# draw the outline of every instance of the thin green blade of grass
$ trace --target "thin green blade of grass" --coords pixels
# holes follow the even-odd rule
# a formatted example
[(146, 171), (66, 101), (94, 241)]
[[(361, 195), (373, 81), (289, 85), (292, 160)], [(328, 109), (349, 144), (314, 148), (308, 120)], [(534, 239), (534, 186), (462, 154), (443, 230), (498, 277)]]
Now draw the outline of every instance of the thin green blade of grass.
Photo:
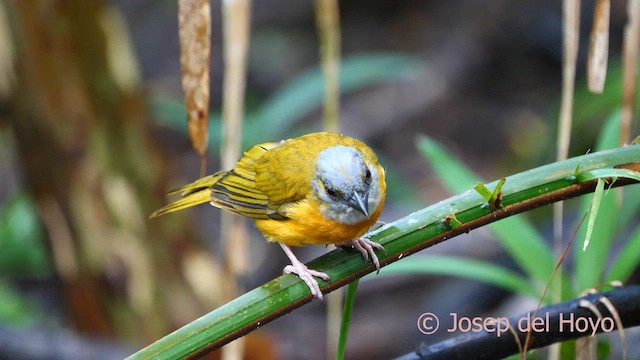
[[(449, 275), (482, 282), (496, 286), (507, 290), (536, 298), (540, 295), (531, 285), (529, 281), (520, 275), (506, 268), (483, 261), (473, 259), (450, 256), (417, 256), (404, 259), (406, 260), (396, 262), (382, 269), (380, 274), (385, 276), (407, 274), (424, 274)], [(373, 279), (371, 274), (364, 279)]]
[[(587, 251), (582, 251), (582, 247), (576, 246), (574, 250), (575, 257), (574, 268), (574, 272), (576, 291), (580, 292), (598, 285), (602, 281), (601, 277), (603, 269), (609, 254), (610, 247), (616, 228), (619, 212), (619, 208), (614, 195), (608, 192), (603, 195), (599, 205), (599, 211), (600, 215), (593, 221), (591, 238), (596, 239)], [(579, 213), (583, 214), (590, 210), (591, 203), (590, 199), (583, 199)], [(577, 238), (582, 239), (586, 238), (587, 227), (583, 226), (578, 231)]]
[(341, 324), (340, 330), (340, 334), (336, 354), (336, 360), (343, 360), (346, 352), (346, 347), (350, 325), (351, 318), (355, 296), (357, 288), (359, 282), (359, 278), (348, 284), (345, 298), (344, 307)]
[(638, 226), (625, 245), (623, 246), (614, 262), (613, 262), (610, 270), (606, 278), (607, 281), (619, 281), (626, 282), (640, 264), (640, 226)]
[[(526, 273), (543, 284), (551, 274), (555, 262), (552, 252), (542, 237), (531, 224), (521, 217), (510, 217), (499, 222), (493, 223), (489, 226), (490, 231), (495, 235), (506, 250)], [(450, 154), (441, 146), (433, 140), (425, 136), (419, 138), (417, 144), (422, 155), (429, 163), (443, 184), (453, 193), (463, 192), (473, 187), (478, 181), (478, 177)], [(506, 181), (503, 187), (503, 191), (507, 191), (512, 187), (511, 181)], [(488, 184), (486, 188), (492, 188)]]
[(589, 216), (586, 233), (583, 245), (583, 251), (586, 251), (588, 246), (589, 245), (595, 222), (599, 209), (604, 190), (605, 180), (601, 178), (597, 180), (597, 185), (593, 195), (592, 204), (589, 214)]

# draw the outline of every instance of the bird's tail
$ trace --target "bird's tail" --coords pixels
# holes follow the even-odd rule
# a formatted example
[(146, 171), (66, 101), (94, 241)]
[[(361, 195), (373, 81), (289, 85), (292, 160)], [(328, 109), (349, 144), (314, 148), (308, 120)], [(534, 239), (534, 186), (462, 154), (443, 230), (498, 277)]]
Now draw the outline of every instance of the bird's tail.
[(218, 172), (218, 173), (201, 178), (191, 183), (169, 192), (169, 195), (180, 193), (183, 197), (157, 210), (150, 215), (150, 219), (156, 217), (169, 213), (177, 211), (211, 201), (211, 187), (222, 177), (227, 173), (225, 172)]

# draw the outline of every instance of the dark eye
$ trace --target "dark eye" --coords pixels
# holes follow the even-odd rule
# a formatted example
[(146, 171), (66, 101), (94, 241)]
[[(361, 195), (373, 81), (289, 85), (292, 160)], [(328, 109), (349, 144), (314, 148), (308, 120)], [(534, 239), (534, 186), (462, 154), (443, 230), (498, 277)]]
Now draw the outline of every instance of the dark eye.
[(337, 191), (334, 189), (330, 187), (325, 187), (326, 193), (331, 197), (336, 197), (337, 195)]
[(371, 173), (369, 169), (367, 169), (365, 173), (365, 179), (368, 184), (371, 180)]

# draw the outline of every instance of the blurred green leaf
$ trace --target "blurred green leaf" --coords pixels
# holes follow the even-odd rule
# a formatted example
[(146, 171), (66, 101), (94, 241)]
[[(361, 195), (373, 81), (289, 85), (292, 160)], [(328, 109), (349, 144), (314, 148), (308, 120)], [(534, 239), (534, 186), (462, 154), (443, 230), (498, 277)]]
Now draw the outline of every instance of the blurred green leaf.
[(30, 199), (25, 194), (19, 194), (6, 203), (0, 214), (0, 261), (0, 275), (25, 276), (41, 276), (49, 273), (49, 265), (43, 235), (35, 209)]
[[(243, 143), (245, 147), (265, 141), (273, 141), (281, 138), (292, 126), (296, 121), (315, 109), (319, 108), (324, 99), (324, 82), (321, 70), (317, 67), (303, 73), (281, 88), (269, 99), (256, 109), (248, 109), (245, 121)], [(343, 94), (349, 93), (368, 86), (409, 77), (424, 66), (424, 62), (418, 58), (413, 56), (391, 53), (377, 53), (360, 55), (344, 58), (341, 65), (340, 89)], [(161, 122), (186, 134), (185, 108), (181, 101), (160, 97), (155, 97), (150, 104), (153, 116)], [(219, 114), (212, 114), (209, 119), (210, 128), (209, 147), (213, 149), (219, 149), (221, 122)]]
[[(438, 256), (431, 255), (427, 256), (416, 256), (407, 258), (389, 265), (383, 268), (379, 274), (384, 275), (413, 274), (427, 274), (450, 275), (483, 282), (514, 292), (538, 298), (540, 295), (531, 285), (529, 281), (520, 275), (506, 268), (486, 262), (472, 259), (449, 256)], [(372, 279), (371, 274), (364, 279)]]
[(619, 61), (612, 61), (607, 70), (607, 78), (605, 84), (605, 91), (599, 94), (595, 94), (588, 89), (586, 81), (582, 81), (577, 84), (574, 99), (574, 121), (576, 126), (580, 127), (589, 124), (593, 119), (604, 118), (613, 111), (619, 108), (622, 95), (622, 76), (621, 65)]
[(388, 161), (381, 156), (379, 156), (381, 163), (385, 170), (385, 179), (387, 186), (387, 199), (393, 199), (394, 204), (399, 204), (405, 212), (413, 212), (424, 206), (424, 203), (419, 196), (416, 196), (419, 192), (415, 185), (400, 177), (401, 172), (396, 169), (392, 161)]
[(638, 267), (640, 263), (640, 226), (638, 226), (627, 242), (622, 248), (618, 254), (617, 258), (613, 261), (612, 266), (606, 278), (606, 281), (612, 281), (616, 280), (626, 282), (628, 279)]
[[(305, 72), (275, 93), (256, 113), (255, 134), (260, 138), (254, 139), (254, 143), (277, 138), (296, 121), (321, 105), (324, 98), (324, 82), (322, 71), (317, 67), (312, 70)], [(390, 53), (360, 55), (343, 58), (340, 71), (340, 89), (343, 94), (348, 93), (367, 86), (408, 77), (425, 64), (416, 57)]]
[[(543, 238), (530, 223), (520, 216), (515, 216), (490, 224), (489, 229), (497, 238), (506, 250), (522, 269), (531, 277), (543, 283), (549, 279), (555, 264), (553, 254)], [(477, 176), (451, 155), (440, 145), (432, 139), (423, 136), (418, 139), (417, 144), (422, 155), (429, 163), (443, 184), (453, 193), (460, 193), (471, 189), (479, 180)], [(509, 186), (508, 181), (504, 186)]]
[[(640, 186), (634, 186), (623, 189), (617, 189), (614, 191), (623, 193), (622, 200), (622, 208), (619, 213), (618, 222), (619, 229), (626, 229), (637, 220), (640, 209)], [(621, 112), (617, 109), (608, 117), (603, 127), (596, 146), (597, 149), (611, 149), (618, 146), (620, 135), (620, 130)]]
[(11, 326), (27, 326), (33, 324), (37, 319), (37, 318), (30, 304), (23, 298), (12, 290), (5, 282), (0, 281), (0, 323), (1, 323)]

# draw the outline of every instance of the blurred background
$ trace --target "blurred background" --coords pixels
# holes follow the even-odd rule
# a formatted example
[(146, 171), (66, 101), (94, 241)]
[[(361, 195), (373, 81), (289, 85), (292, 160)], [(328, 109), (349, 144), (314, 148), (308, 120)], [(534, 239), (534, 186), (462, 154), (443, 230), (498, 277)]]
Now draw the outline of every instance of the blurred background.
[[(206, 206), (150, 221), (148, 215), (166, 202), (165, 192), (199, 176), (200, 160), (187, 137), (179, 53), (177, 6), (174, 0), (5, 0), (0, 3), (0, 359), (119, 359), (224, 303), (224, 249), (219, 237), (219, 210)], [(428, 134), (487, 181), (554, 161), (557, 122), (562, 80), (562, 3), (558, 1), (520, 0), (343, 1), (339, 3), (342, 59), (341, 132), (365, 141), (376, 151), (389, 175), (388, 202), (380, 220), (390, 222), (451, 195), (433, 174), (414, 144), (417, 134)], [(323, 93), (314, 5), (311, 1), (275, 0), (252, 2), (243, 147), (321, 130)], [(380, 276), (361, 282), (355, 304), (347, 352), (347, 358), (392, 358), (451, 336), (443, 331), (427, 337), (418, 331), (415, 324), (421, 313), (509, 316), (535, 308), (536, 300), (478, 282), (445, 276), (410, 275)], [(573, 133), (569, 156), (581, 155), (592, 149), (605, 121), (621, 105), (621, 38), (627, 17), (626, 2), (611, 2), (609, 73), (603, 95), (588, 94), (585, 83), (586, 55), (595, 2), (582, 2)], [(266, 325), (247, 337), (245, 359), (325, 359), (326, 350), (326, 306), (316, 301)], [(220, 120), (223, 75), (221, 1), (212, 1), (211, 98), (210, 136), (207, 169), (211, 172), (219, 170)], [(248, 223), (248, 249), (239, 288), (251, 289), (281, 274), (288, 259)], [(480, 229), (414, 255), (439, 254), (458, 255), (513, 268), (517, 267), (488, 230)], [(547, 206), (526, 215), (550, 244), (552, 236), (551, 209)], [(300, 259), (306, 262), (328, 251), (322, 246), (295, 249)], [(640, 354), (637, 331), (626, 334), (631, 354)], [(578, 215), (569, 201), (566, 231), (569, 235)], [(637, 270), (627, 282), (639, 279)]]

